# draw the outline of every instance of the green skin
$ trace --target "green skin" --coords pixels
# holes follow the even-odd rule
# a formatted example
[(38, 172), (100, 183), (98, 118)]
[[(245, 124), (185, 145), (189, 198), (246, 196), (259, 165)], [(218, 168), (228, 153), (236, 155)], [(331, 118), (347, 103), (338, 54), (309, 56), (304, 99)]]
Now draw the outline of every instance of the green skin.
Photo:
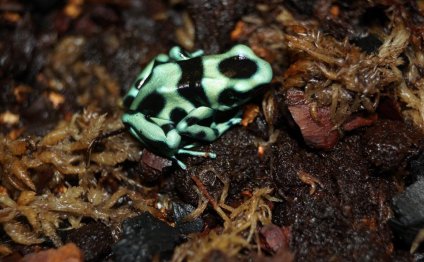
[[(214, 153), (201, 152), (189, 150), (196, 145), (196, 141), (214, 141), (232, 126), (241, 122), (241, 113), (240, 106), (248, 101), (264, 85), (270, 82), (272, 78), (272, 70), (270, 64), (257, 57), (249, 47), (242, 45), (236, 45), (228, 51), (222, 54), (203, 56), (203, 51), (199, 50), (189, 54), (176, 47), (171, 49), (168, 56), (164, 54), (160, 54), (151, 61), (140, 74), (124, 98), (124, 103), (128, 109), (121, 119), (132, 134), (149, 150), (159, 155), (176, 160), (180, 167), (185, 169), (185, 165), (175, 157), (179, 154), (187, 154), (197, 156), (216, 157)], [(224, 119), (221, 115), (227, 115)]]

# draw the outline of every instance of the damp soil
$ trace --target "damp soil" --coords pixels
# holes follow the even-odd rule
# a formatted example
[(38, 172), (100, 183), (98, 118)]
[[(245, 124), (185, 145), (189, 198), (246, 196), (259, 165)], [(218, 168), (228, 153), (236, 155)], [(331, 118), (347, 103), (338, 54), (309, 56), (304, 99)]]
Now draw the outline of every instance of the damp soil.
[[(10, 219), (0, 214), (0, 221), (4, 227), (0, 234), (0, 244), (9, 248), (1, 254), (5, 261), (17, 261), (26, 255), (72, 242), (76, 244), (86, 261), (170, 261), (175, 248), (190, 241), (193, 231), (203, 236), (226, 223), (210, 199), (218, 200), (227, 189), (225, 203), (234, 208), (241, 205), (259, 188), (269, 188), (274, 201), (268, 201), (274, 233), (278, 231), (282, 239), (276, 244), (269, 240), (259, 224), (255, 231), (263, 240), (254, 247), (243, 248), (234, 257), (217, 249), (210, 251), (206, 261), (258, 260), (285, 261), (414, 261), (423, 253), (409, 254), (409, 247), (393, 232), (389, 222), (394, 215), (392, 200), (415, 180), (411, 177), (411, 162), (420, 159), (424, 146), (424, 135), (413, 122), (402, 117), (402, 103), (393, 102), (395, 96), (390, 88), (379, 91), (390, 102), (372, 112), (360, 112), (362, 116), (376, 113), (372, 121), (348, 131), (340, 129), (332, 148), (313, 148), (304, 138), (296, 120), (290, 115), (284, 72), (300, 55), (285, 45), (274, 25), (277, 19), (309, 21), (324, 34), (338, 41), (348, 41), (366, 55), (377, 51), (384, 41), (369, 33), (369, 28), (384, 27), (394, 18), (387, 15), (396, 5), (410, 15), (409, 27), (412, 32), (424, 19), (415, 3), (407, 4), (396, 1), (357, 1), (353, 4), (348, 1), (195, 1), (110, 1), (106, 0), (68, 1), (26, 1), (8, 0), (0, 2), (0, 130), (1, 134), (0, 161), (0, 193), (23, 206), (32, 204), (22, 198), (23, 192), (35, 192), (31, 199), (47, 194), (59, 196), (70, 187), (78, 187), (81, 193), (73, 198), (78, 208), (68, 207), (65, 211), (49, 207), (49, 220), (57, 210), (59, 215), (50, 235), (28, 222), (25, 216)], [(121, 100), (139, 71), (157, 54), (167, 52), (174, 44), (194, 49), (203, 48), (207, 54), (221, 52), (236, 42), (248, 44), (272, 64), (275, 76), (272, 84), (249, 103), (260, 109), (249, 125), (233, 127), (214, 143), (199, 145), (199, 150), (217, 153), (217, 159), (181, 156), (188, 169), (183, 171), (175, 163), (146, 151), (127, 133), (101, 141), (92, 148), (92, 168), (79, 174), (85, 165), (89, 140), (122, 126), (118, 121), (123, 109)], [(17, 223), (26, 224), (41, 241), (27, 244), (19, 243), (9, 229)], [(196, 219), (185, 221), (184, 217), (197, 209), (206, 191), (209, 204)], [(77, 198), (84, 194), (97, 213), (86, 212)], [(234, 33), (241, 20), (245, 24), (243, 34)], [(93, 188), (106, 196), (100, 200), (95, 200)], [(55, 149), (54, 155), (47, 159), (46, 151)], [(290, 19), (282, 16), (283, 10), (292, 13)], [(76, 147), (75, 142), (85, 137), (87, 141)], [(66, 143), (75, 146), (68, 153)], [(320, 76), (313, 80), (317, 83), (324, 80)], [(262, 252), (258, 255), (256, 246), (261, 246)], [(71, 220), (68, 216), (75, 215), (79, 219)], [(311, 76), (305, 71), (303, 80)]]

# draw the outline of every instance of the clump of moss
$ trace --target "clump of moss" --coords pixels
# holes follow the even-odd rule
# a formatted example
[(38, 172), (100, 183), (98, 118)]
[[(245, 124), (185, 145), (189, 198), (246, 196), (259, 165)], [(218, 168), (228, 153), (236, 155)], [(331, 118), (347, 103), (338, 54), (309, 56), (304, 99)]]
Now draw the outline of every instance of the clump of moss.
[(391, 92), (391, 88), (399, 85), (402, 81), (402, 74), (399, 68), (404, 62), (401, 56), (407, 47), (410, 33), (401, 23), (392, 28), (391, 34), (384, 36), (384, 42), (375, 53), (368, 54), (347, 41), (339, 41), (333, 37), (324, 35), (318, 31), (314, 31), (304, 27), (297, 26), (292, 28), (290, 33), (286, 37), (289, 48), (298, 53), (296, 60), (285, 73), (284, 88), (301, 88), (305, 93), (306, 99), (320, 107), (330, 107), (332, 121), (337, 127), (344, 123), (349, 116), (356, 112), (363, 111), (371, 113), (376, 111), (381, 96)]
[[(139, 211), (149, 211), (159, 216), (159, 211), (153, 208), (155, 201), (144, 196), (143, 190), (137, 192), (118, 185), (116, 187), (102, 183), (107, 177), (120, 181), (126, 178), (119, 164), (127, 160), (135, 161), (139, 156), (140, 149), (135, 141), (129, 137), (121, 135), (112, 137), (104, 141), (102, 150), (94, 150), (90, 158), (90, 162), (86, 164), (87, 152), (93, 140), (103, 132), (116, 129), (122, 126), (119, 118), (85, 112), (83, 115), (75, 114), (70, 121), (60, 122), (56, 128), (43, 137), (36, 137), (16, 140), (0, 137), (0, 162), (2, 183), (0, 199), (1, 212), (0, 221), (5, 231), (16, 243), (28, 245), (42, 243), (49, 238), (57, 246), (63, 245), (56, 231), (63, 225), (68, 225), (68, 229), (81, 227), (81, 218), (90, 218), (101, 221), (110, 225), (114, 224), (119, 225), (125, 218), (135, 215)], [(116, 205), (124, 195), (132, 200)]]
[[(194, 234), (189, 236), (189, 241), (177, 247), (174, 253), (172, 261), (204, 261), (212, 251), (220, 251), (230, 257), (234, 257), (240, 254), (241, 249), (253, 248), (255, 243), (260, 252), (258, 231), (259, 227), (266, 225), (271, 224), (272, 213), (269, 204), (272, 201), (279, 201), (271, 196), (272, 189), (268, 188), (257, 189), (253, 192), (251, 197), (245, 200), (242, 204), (235, 208), (233, 208), (225, 204), (225, 200), (228, 189), (228, 184), (225, 184), (219, 203), (211, 204), (224, 221), (223, 227), (216, 228), (209, 231), (207, 235), (203, 233)], [(202, 198), (200, 206), (204, 206), (203, 204), (209, 200)]]

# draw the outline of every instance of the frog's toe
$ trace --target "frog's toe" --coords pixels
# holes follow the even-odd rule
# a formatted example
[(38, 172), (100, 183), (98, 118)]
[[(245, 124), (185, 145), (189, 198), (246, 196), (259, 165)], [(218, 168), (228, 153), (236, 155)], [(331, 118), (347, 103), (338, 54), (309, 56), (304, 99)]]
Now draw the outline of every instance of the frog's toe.
[(196, 146), (196, 144), (189, 144), (187, 145), (186, 145), (182, 148), (186, 149), (190, 149)]
[(185, 148), (182, 148), (177, 151), (178, 154), (185, 154), (193, 156), (197, 156), (211, 158), (216, 158), (216, 154), (211, 152), (205, 152), (189, 150)]
[(177, 157), (172, 157), (172, 158), (178, 165), (178, 167), (179, 165), (181, 169), (186, 170), (187, 168), (187, 166), (181, 161), (176, 158)]

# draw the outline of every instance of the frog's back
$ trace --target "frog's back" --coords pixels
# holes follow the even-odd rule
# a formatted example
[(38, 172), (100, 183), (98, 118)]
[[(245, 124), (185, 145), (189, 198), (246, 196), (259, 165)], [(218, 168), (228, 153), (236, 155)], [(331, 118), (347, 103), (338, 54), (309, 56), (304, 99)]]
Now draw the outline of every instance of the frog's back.
[(203, 74), (202, 60), (199, 56), (191, 59), (173, 62), (159, 64), (154, 67), (146, 81), (140, 88), (129, 109), (133, 111), (141, 112), (147, 116), (152, 116), (164, 119), (168, 119), (176, 123), (184, 117), (193, 109), (203, 105), (208, 104), (208, 100), (201, 86), (201, 81)]
[(225, 53), (217, 55), (201, 56), (175, 61), (161, 62), (154, 65), (149, 75), (138, 89), (137, 93), (129, 108), (132, 111), (140, 112), (146, 115), (163, 119), (168, 119), (176, 123), (184, 117), (195, 108), (206, 107), (221, 111), (229, 110), (246, 102), (261, 85), (270, 81), (272, 76), (272, 71), (268, 63), (256, 56), (248, 46), (237, 45)]

